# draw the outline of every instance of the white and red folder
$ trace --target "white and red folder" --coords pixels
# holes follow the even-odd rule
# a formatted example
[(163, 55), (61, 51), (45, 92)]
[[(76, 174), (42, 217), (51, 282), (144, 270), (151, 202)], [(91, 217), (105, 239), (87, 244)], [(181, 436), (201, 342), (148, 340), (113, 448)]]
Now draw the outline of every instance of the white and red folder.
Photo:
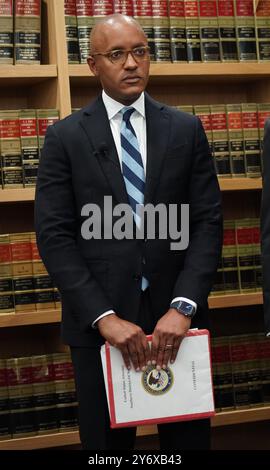
[[(175, 363), (168, 365), (166, 370), (157, 371), (153, 366), (149, 366), (145, 372), (136, 372), (133, 367), (129, 371), (125, 366), (120, 351), (116, 348), (107, 343), (101, 347), (101, 354), (108, 404), (112, 428), (125, 427), (199, 419), (210, 417), (215, 414), (214, 407), (213, 389), (211, 369), (210, 344), (209, 334), (208, 330), (195, 330), (190, 330), (182, 341)], [(151, 335), (147, 338), (151, 346)]]

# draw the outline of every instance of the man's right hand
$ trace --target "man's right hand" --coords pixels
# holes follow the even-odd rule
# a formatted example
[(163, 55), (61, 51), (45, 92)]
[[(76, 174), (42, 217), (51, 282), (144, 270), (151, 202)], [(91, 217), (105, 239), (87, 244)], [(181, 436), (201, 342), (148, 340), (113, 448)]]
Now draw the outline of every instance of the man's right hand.
[(122, 354), (124, 363), (129, 370), (131, 361), (136, 371), (143, 370), (150, 361), (150, 348), (146, 336), (140, 327), (128, 321), (122, 319), (113, 313), (112, 315), (108, 315), (102, 318), (97, 322), (97, 326), (101, 335), (113, 346), (118, 348)]

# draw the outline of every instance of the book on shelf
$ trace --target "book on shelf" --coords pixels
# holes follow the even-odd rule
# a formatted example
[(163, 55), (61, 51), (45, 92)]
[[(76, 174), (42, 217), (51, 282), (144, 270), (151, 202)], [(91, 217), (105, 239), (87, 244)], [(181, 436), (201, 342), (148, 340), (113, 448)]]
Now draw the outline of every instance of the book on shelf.
[[(176, 360), (165, 369), (158, 370), (152, 365), (147, 367), (144, 372), (136, 372), (132, 367), (129, 371), (124, 364), (121, 352), (107, 343), (101, 347), (101, 354), (106, 390), (112, 428), (181, 421), (185, 420), (206, 418), (214, 415), (214, 406), (211, 367), (209, 334), (207, 330), (195, 330), (188, 332), (181, 344)], [(149, 335), (148, 340), (151, 345), (151, 339)]]
[(21, 153), (22, 161), (23, 177), (23, 181), (24, 187), (32, 187), (36, 184), (39, 159), (38, 138), (36, 118), (36, 114), (35, 110), (31, 109), (24, 109), (19, 111), (19, 127), (20, 131)]
[(171, 61), (175, 63), (182, 62), (187, 62), (187, 44), (185, 22), (185, 17), (184, 0), (178, 0), (177, 2), (174, 0), (168, 0), (168, 14), (170, 30)]
[(4, 359), (0, 359), (0, 411), (1, 415), (0, 426), (0, 440), (47, 434), (51, 432), (63, 432), (69, 430), (77, 430), (78, 424), (78, 406), (75, 388), (73, 367), (69, 353), (58, 352), (22, 357), (11, 357)]
[(238, 58), (240, 62), (257, 62), (257, 53), (256, 40), (255, 27), (254, 8), (254, 4), (253, 0), (234, 0), (235, 8), (236, 32), (237, 43), (238, 51)]
[(251, 409), (264, 406), (268, 406), (270, 402), (270, 351), (269, 342), (264, 333), (247, 334), (211, 338), (211, 350), (213, 362), (213, 369), (214, 391), (216, 407), (216, 411), (227, 411), (237, 409)]
[(228, 134), (226, 114), (226, 105), (210, 105), (211, 117), (212, 128), (213, 142), (213, 152), (214, 160), (216, 168), (217, 175), (220, 177), (231, 177), (230, 156), (229, 151)]
[(29, 1), (21, 0), (15, 0), (14, 11), (14, 64), (40, 64), (41, 54), (41, 0), (33, 0)]
[(31, 357), (32, 372), (33, 380), (33, 396), (35, 409), (36, 431), (38, 435), (42, 435), (54, 430), (58, 433), (58, 426), (56, 402), (56, 393), (54, 379), (54, 370), (52, 366), (52, 358), (50, 354), (45, 354), (41, 355), (36, 355)]
[(234, 0), (217, 0), (218, 18), (219, 33), (220, 43), (220, 53), (222, 62), (237, 62), (238, 60), (237, 44), (236, 39), (236, 27), (234, 11)]
[(0, 314), (9, 313), (19, 313), (40, 311), (42, 310), (60, 308), (60, 296), (56, 287), (54, 286), (40, 257), (37, 246), (35, 233), (31, 232), (0, 235)]
[(255, 13), (256, 42), (257, 48), (257, 56), (259, 61), (264, 62), (270, 60), (270, 0), (259, 0)]
[(13, 0), (2, 0), (0, 4), (0, 65), (5, 64), (9, 64), (7, 65), (13, 64), (14, 56), (14, 50), (13, 27)]
[(66, 37), (67, 46), (68, 62), (71, 64), (76, 64), (80, 63), (79, 47), (78, 32), (78, 25), (76, 13), (76, 0), (64, 0), (65, 25)]
[(231, 171), (232, 177), (245, 177), (247, 173), (246, 168), (246, 163), (244, 151), (244, 139), (243, 132), (242, 113), (242, 109), (240, 104), (226, 104), (227, 119), (228, 133), (229, 145), (230, 161)]
[(170, 32), (170, 27), (168, 12), (168, 7), (167, 0), (152, 0), (152, 16), (154, 37), (155, 55), (155, 62), (171, 62), (171, 55)]
[(34, 399), (33, 394), (33, 386), (31, 357), (21, 357), (19, 358), (10, 358), (6, 359), (8, 383), (10, 418), (11, 433), (13, 437), (19, 438), (20, 437), (33, 436), (36, 432)]
[(199, 10), (200, 41), (201, 45), (201, 56), (203, 62), (220, 62), (221, 58), (220, 53), (220, 46), (218, 22), (217, 11), (217, 4), (216, 0), (198, 0)]
[(59, 114), (58, 110), (52, 109), (23, 109), (21, 110), (8, 110), (0, 111), (0, 167), (1, 173), (0, 184), (3, 189), (7, 189), (29, 187), (34, 187), (36, 183), (40, 152), (43, 146), (47, 127), (55, 122), (59, 119)]

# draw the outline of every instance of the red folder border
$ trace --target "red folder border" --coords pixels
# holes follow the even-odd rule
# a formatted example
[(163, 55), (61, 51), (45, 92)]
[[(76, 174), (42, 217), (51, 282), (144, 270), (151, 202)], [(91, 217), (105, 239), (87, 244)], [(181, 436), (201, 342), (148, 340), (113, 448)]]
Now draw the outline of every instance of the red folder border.
[[(108, 389), (109, 401), (111, 424), (111, 428), (131, 427), (135, 427), (139, 425), (146, 425), (168, 423), (173, 422), (193, 420), (207, 418), (211, 417), (215, 415), (215, 411), (213, 411), (202, 413), (196, 413), (184, 415), (171, 416), (166, 418), (156, 418), (136, 421), (124, 422), (120, 423), (116, 422), (115, 407), (114, 392), (113, 394), (112, 373), (111, 360), (110, 349), (110, 345), (107, 341), (105, 344), (105, 349), (107, 369), (107, 375)], [(211, 380), (212, 394), (213, 392), (212, 365), (211, 357), (210, 340), (210, 335), (208, 329), (203, 329), (197, 330), (189, 330), (186, 336), (192, 336), (207, 335), (208, 339), (208, 344), (210, 359)], [(147, 335), (148, 340), (151, 341), (152, 337)]]

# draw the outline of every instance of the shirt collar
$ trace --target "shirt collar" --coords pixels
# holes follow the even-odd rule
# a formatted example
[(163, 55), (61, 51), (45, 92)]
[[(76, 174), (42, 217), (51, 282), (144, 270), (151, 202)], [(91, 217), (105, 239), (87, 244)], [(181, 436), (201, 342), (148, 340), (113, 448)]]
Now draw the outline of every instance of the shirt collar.
[[(109, 96), (108, 96), (104, 90), (102, 92), (102, 97), (108, 116), (109, 120), (113, 119), (121, 110), (125, 106), (121, 103), (120, 103)], [(132, 102), (132, 107), (142, 116), (145, 118), (145, 97), (144, 92), (142, 92), (138, 99), (133, 103)]]

